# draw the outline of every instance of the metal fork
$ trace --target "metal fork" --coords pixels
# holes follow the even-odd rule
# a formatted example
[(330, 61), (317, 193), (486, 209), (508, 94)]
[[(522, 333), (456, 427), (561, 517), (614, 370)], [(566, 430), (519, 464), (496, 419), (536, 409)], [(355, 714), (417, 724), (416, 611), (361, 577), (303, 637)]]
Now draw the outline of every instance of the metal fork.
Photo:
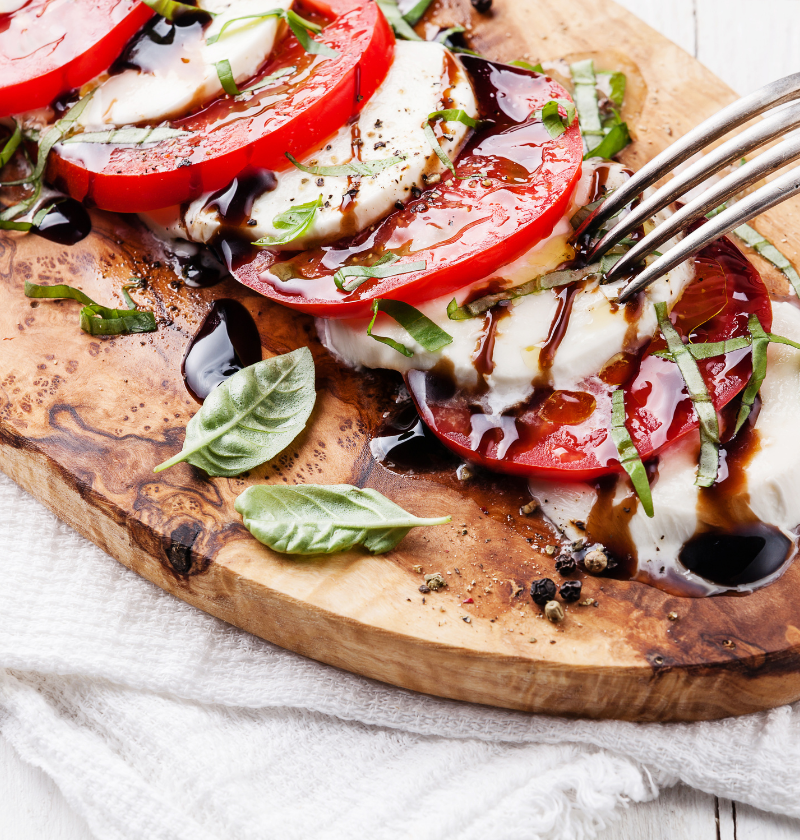
[[(592, 236), (636, 198), (641, 192), (719, 138), (756, 116), (800, 98), (800, 72), (771, 83), (722, 109), (651, 160), (621, 187), (609, 195), (578, 229), (576, 236)], [(800, 106), (799, 102), (773, 114), (724, 143), (691, 165), (634, 208), (606, 233), (602, 235), (589, 253), (589, 262), (597, 260), (653, 215), (744, 155), (800, 127)], [(607, 273), (606, 278), (611, 281), (629, 272), (645, 258), (687, 225), (719, 207), (734, 195), (790, 162), (800, 158), (800, 140), (799, 136), (788, 139), (732, 172), (684, 206), (630, 249)], [(621, 292), (619, 299), (622, 303), (719, 237), (800, 192), (800, 166), (782, 175), (719, 213), (641, 271)]]

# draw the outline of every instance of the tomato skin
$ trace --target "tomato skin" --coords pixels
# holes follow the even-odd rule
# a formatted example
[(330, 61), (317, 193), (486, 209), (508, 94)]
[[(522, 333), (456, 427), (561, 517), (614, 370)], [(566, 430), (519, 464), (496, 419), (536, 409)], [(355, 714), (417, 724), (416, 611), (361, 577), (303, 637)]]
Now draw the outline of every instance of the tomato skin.
[[(366, 231), (350, 240), (303, 253), (294, 260), (301, 274), (295, 283), (270, 276), (270, 268), (279, 257), (265, 248), (248, 260), (235, 262), (231, 267), (235, 277), (250, 288), (290, 308), (325, 318), (355, 318), (369, 315), (373, 298), (386, 297), (414, 304), (451, 293), (490, 274), (499, 267), (510, 262), (551, 233), (568, 208), (570, 197), (581, 171), (582, 143), (577, 120), (558, 138), (553, 139), (531, 115), (551, 99), (569, 99), (568, 93), (552, 79), (523, 70), (467, 56), (462, 58), (476, 88), (482, 117), (495, 121), (495, 129), (477, 134), (457, 159), (458, 175), (476, 173), (475, 179), (455, 180), (447, 173), (440, 183), (379, 223), (375, 234)], [(396, 264), (426, 260), (426, 270), (366, 282), (349, 295), (336, 289), (332, 276), (336, 269), (330, 256), (338, 250), (351, 255), (354, 250), (369, 254), (373, 261), (385, 250), (404, 254)], [(414, 251), (415, 236), (427, 240), (425, 227), (442, 231), (442, 241)], [(542, 152), (539, 168), (528, 172), (521, 163), (534, 149)], [(504, 141), (510, 160), (506, 160), (498, 149)], [(492, 89), (487, 91), (484, 76), (492, 76)], [(491, 184), (485, 183), (481, 171), (492, 174)], [(451, 228), (453, 217), (460, 222)]]
[[(118, 56), (126, 43), (155, 13), (140, 0), (34, 0), (17, 12), (0, 16), (0, 117), (45, 107), (61, 94), (83, 85), (108, 68)], [(25, 38), (26, 33), (42, 34), (32, 43)], [(23, 42), (26, 54), (14, 57)], [(55, 41), (58, 46), (48, 49)]]
[[(604, 383), (597, 377), (587, 380), (583, 391), (534, 394), (526, 404), (504, 416), (486, 415), (423, 371), (410, 371), (406, 381), (421, 416), (434, 434), (450, 449), (467, 460), (500, 472), (559, 481), (586, 481), (622, 471), (611, 435), (611, 393), (617, 385)], [(767, 332), (771, 328), (772, 314), (769, 295), (757, 271), (728, 239), (721, 239), (701, 251), (695, 259), (700, 279), (693, 282), (673, 309), (672, 319), (679, 331), (696, 342), (717, 341), (747, 334), (747, 319), (755, 312)], [(627, 427), (643, 461), (648, 459), (699, 426), (698, 421), (677, 365), (651, 354), (666, 347), (660, 334), (637, 359), (624, 382)], [(744, 388), (751, 373), (750, 350), (746, 348), (727, 355), (697, 362), (718, 412)], [(576, 415), (571, 418), (558, 417), (558, 410)], [(724, 299), (724, 306), (717, 312), (718, 302)]]
[[(91, 153), (85, 162), (56, 148), (47, 170), (50, 180), (79, 201), (88, 200), (102, 209), (119, 212), (144, 212), (190, 201), (202, 194), (224, 187), (248, 166), (279, 171), (290, 166), (284, 154), (288, 151), (298, 156), (340, 128), (370, 98), (387, 73), (394, 53), (394, 35), (377, 5), (369, 0), (330, 0), (326, 3), (308, 2), (308, 6), (334, 18), (319, 38), (340, 53), (339, 58), (320, 61), (312, 75), (313, 85), (303, 85), (263, 120), (241, 118), (202, 132), (202, 136), (166, 141), (147, 148), (113, 147), (111, 154), (93, 163)], [(231, 104), (230, 98), (222, 97), (198, 114), (172, 123), (177, 128), (191, 128), (202, 124), (204, 112)], [(309, 87), (314, 88), (309, 103)], [(79, 143), (69, 149), (80, 149)]]

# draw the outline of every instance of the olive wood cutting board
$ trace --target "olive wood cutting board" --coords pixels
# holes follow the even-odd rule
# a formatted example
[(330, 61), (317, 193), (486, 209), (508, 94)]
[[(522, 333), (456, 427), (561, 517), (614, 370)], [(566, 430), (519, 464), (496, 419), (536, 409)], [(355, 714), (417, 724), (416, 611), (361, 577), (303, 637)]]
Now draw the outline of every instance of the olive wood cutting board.
[[(231, 280), (211, 289), (190, 289), (159, 263), (156, 249), (132, 219), (94, 212), (91, 237), (68, 249), (34, 236), (0, 236), (0, 468), (82, 534), (131, 569), (192, 605), (284, 647), (332, 665), (420, 692), (528, 711), (636, 720), (696, 720), (752, 712), (800, 698), (800, 565), (794, 564), (779, 581), (751, 595), (694, 599), (677, 597), (640, 583), (583, 576), (583, 597), (596, 599), (597, 606), (568, 605), (564, 622), (553, 626), (529, 600), (530, 581), (554, 574), (554, 558), (541, 549), (557, 540), (545, 522), (518, 511), (530, 499), (520, 480), (482, 475), (461, 483), (450, 461), (429, 472), (402, 475), (373, 461), (368, 442), (393, 404), (398, 378), (387, 373), (360, 375), (341, 368), (319, 344), (312, 319), (272, 304)], [(595, 56), (600, 67), (624, 69), (630, 77), (629, 114), (636, 139), (625, 160), (636, 167), (735, 95), (689, 55), (613, 3), (584, 0), (495, 0), (493, 13), (479, 17), (467, 3), (443, 0), (428, 19), (466, 26), (474, 48), (494, 59), (553, 60)], [(188, 342), (216, 297), (241, 300), (259, 324), (265, 357), (309, 345), (317, 364), (317, 403), (307, 430), (276, 461), (239, 478), (208, 478), (186, 463), (156, 475), (152, 468), (180, 449), (186, 423), (198, 408), (181, 381), (180, 363)], [(264, 480), (279, 483), (348, 483), (375, 488), (419, 516), (453, 515), (449, 525), (415, 530), (390, 554), (374, 557), (357, 550), (329, 557), (294, 559), (273, 553), (249, 536), (232, 504), (243, 488)], [(101, 303), (111, 304), (131, 273), (147, 278), (148, 287), (135, 294), (138, 303), (155, 311), (160, 329), (150, 334), (98, 339), (79, 331), (77, 303), (26, 300), (22, 282), (75, 284)], [(758, 224), (795, 261), (800, 261), (800, 219), (797, 201), (774, 211)], [(449, 585), (440, 591), (421, 594), (422, 573), (441, 572)]]

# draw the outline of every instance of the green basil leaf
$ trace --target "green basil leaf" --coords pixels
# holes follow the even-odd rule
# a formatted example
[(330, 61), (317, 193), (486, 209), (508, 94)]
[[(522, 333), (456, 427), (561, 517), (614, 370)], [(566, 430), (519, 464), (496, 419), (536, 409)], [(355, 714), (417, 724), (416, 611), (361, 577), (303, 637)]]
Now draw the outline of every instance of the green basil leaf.
[(450, 170), (454, 177), (458, 178), (453, 162), (441, 147), (439, 141), (436, 137), (431, 126), (430, 122), (440, 119), (444, 121), (457, 121), (471, 128), (481, 128), (487, 121), (471, 118), (463, 109), (447, 109), (429, 114), (423, 127), (424, 135), (435, 153), (444, 166)]
[(756, 398), (767, 372), (767, 349), (771, 337), (764, 330), (757, 316), (753, 313), (748, 320), (748, 328), (752, 341), (752, 374), (742, 395), (742, 400), (735, 427), (734, 434), (738, 433), (748, 418)]
[[(17, 204), (5, 209), (0, 215), (0, 222), (9, 222), (26, 213), (34, 206), (39, 199), (42, 188), (42, 181), (41, 178), (33, 182), (34, 188), (32, 194), (27, 198)], [(30, 228), (13, 227), (9, 229), (25, 230), (29, 230)], [(25, 225), (30, 224), (25, 222), (17, 222), (16, 225)]]
[(157, 327), (154, 315), (151, 311), (134, 311), (135, 305), (126, 290), (139, 284), (129, 284), (123, 288), (123, 294), (131, 309), (127, 311), (106, 307), (96, 303), (79, 289), (63, 284), (48, 286), (39, 285), (25, 281), (24, 296), (31, 298), (71, 299), (83, 304), (80, 314), (80, 325), (82, 330), (92, 335), (116, 335), (149, 332), (155, 331)]
[(630, 478), (636, 492), (648, 517), (654, 517), (654, 512), (651, 491), (646, 470), (636, 447), (625, 424), (626, 416), (624, 401), (624, 392), (620, 389), (616, 389), (612, 394), (612, 420), (611, 433), (612, 439), (616, 446), (620, 462)]
[(215, 68), (221, 85), (225, 93), (233, 97), (241, 95), (242, 92), (238, 89), (229, 59), (224, 59), (215, 63)]
[(286, 11), (286, 20), (291, 30), (306, 53), (319, 55), (328, 58), (337, 58), (339, 53), (320, 41), (314, 39), (310, 36), (309, 32), (319, 31), (315, 24), (310, 23), (291, 10)]
[(441, 147), (429, 123), (426, 122), (423, 128), (424, 135), (435, 153), (441, 162), (450, 170), (454, 177), (458, 177), (453, 163)]
[(412, 27), (401, 13), (397, 4), (396, 0), (377, 0), (377, 4), (379, 8), (392, 28), (396, 36), (400, 39), (421, 41), (423, 39), (418, 36)]
[(623, 122), (616, 125), (604, 136), (600, 142), (588, 151), (584, 157), (584, 160), (594, 157), (598, 157), (606, 159), (610, 159), (632, 142), (627, 124)]
[(345, 551), (359, 545), (374, 554), (384, 553), (394, 548), (413, 527), (440, 525), (451, 521), (449, 516), (438, 518), (419, 518), (410, 514), (373, 489), (361, 489), (348, 485), (319, 485), (307, 484), (298, 486), (260, 485), (248, 487), (235, 501), (235, 510), (242, 516), (245, 526), (259, 542), (281, 553), (307, 555), (328, 554)]
[(28, 231), (34, 226), (31, 222), (19, 222), (11, 220), (0, 219), (0, 229), (5, 230)]
[(179, 2), (176, 0), (142, 0), (158, 14), (171, 21), (176, 20), (186, 15), (197, 15), (202, 12), (214, 17), (216, 13), (206, 11), (195, 6)]
[(800, 297), (800, 276), (787, 258), (768, 240), (752, 227), (746, 224), (733, 230), (733, 234), (743, 241), (784, 274), (791, 284), (796, 294)]
[[(551, 100), (546, 103), (539, 113), (541, 119), (550, 136), (554, 139), (564, 133), (574, 120), (576, 113), (575, 105), (568, 100), (562, 99), (557, 100)], [(559, 107), (565, 108), (566, 116), (561, 118)]]
[[(389, 253), (384, 255), (371, 266), (358, 265), (341, 267), (333, 276), (334, 283), (340, 290), (350, 293), (354, 291), (368, 279), (383, 279), (387, 277), (400, 275), (426, 269), (426, 261), (417, 261), (394, 266), (399, 259), (396, 255)], [(354, 278), (352, 282), (348, 283), (348, 278)]]
[(600, 71), (596, 73), (596, 77), (607, 80), (609, 92), (608, 97), (611, 102), (619, 108), (623, 105), (627, 84), (626, 75), (619, 71), (611, 72)]
[(131, 127), (98, 132), (90, 132), (73, 135), (63, 140), (63, 144), (89, 143), (98, 144), (128, 145), (142, 145), (146, 143), (155, 143), (177, 138), (189, 136), (194, 132), (189, 132), (162, 126), (163, 127), (149, 127), (139, 128)]
[(280, 69), (268, 75), (254, 85), (242, 89), (241, 94), (242, 95), (259, 91), (277, 81), (296, 72), (298, 66), (289, 66)]
[(14, 120), (14, 131), (5, 143), (0, 153), (0, 169), (2, 169), (9, 161), (20, 144), (22, 137), (21, 125)]
[(361, 176), (365, 177), (374, 175), (386, 168), (397, 165), (407, 159), (402, 156), (370, 161), (362, 161), (354, 160), (347, 164), (326, 166), (308, 166), (300, 163), (287, 151), (285, 155), (295, 167), (309, 174), (325, 177), (338, 177), (342, 176), (351, 177)]
[(416, 4), (403, 15), (405, 21), (412, 26), (416, 25), (427, 10), (434, 0), (419, 0)]
[(700, 424), (701, 449), (700, 462), (695, 484), (702, 487), (710, 487), (715, 483), (718, 470), (719, 454), (719, 426), (716, 411), (695, 359), (670, 321), (665, 302), (654, 304), (659, 326), (673, 360), (681, 372)]
[(437, 34), (435, 41), (448, 47), (452, 46), (449, 39), (454, 35), (461, 34), (467, 30), (462, 26), (454, 26), (449, 28), (444, 29)]
[[(212, 35), (206, 39), (206, 45), (212, 45), (221, 39), (230, 26), (241, 21), (246, 20), (262, 19), (270, 17), (277, 17), (285, 19), (287, 11), (281, 8), (277, 8), (263, 13), (242, 16), (227, 21), (216, 35)], [(321, 27), (308, 21), (304, 21), (307, 27), (310, 31), (317, 32), (321, 31)]]
[(41, 180), (45, 167), (47, 158), (53, 146), (64, 139), (72, 129), (94, 94), (94, 90), (92, 90), (67, 111), (67, 113), (50, 128), (41, 139), (38, 147), (36, 167), (30, 177), (31, 182)]
[(510, 66), (519, 67), (523, 69), (541, 74), (545, 74), (544, 68), (542, 66), (540, 62), (534, 65), (522, 60), (515, 60), (508, 62)]
[(372, 329), (379, 312), (383, 312), (391, 317), (404, 328), (409, 335), (428, 352), (435, 352), (452, 343), (453, 338), (420, 311), (411, 305), (401, 301), (385, 299), (375, 299), (372, 303), (373, 317), (367, 329), (367, 334), (374, 339), (389, 346), (408, 357), (413, 356), (413, 352), (398, 342), (386, 337), (374, 335)]
[(313, 358), (307, 346), (289, 353), (261, 361), (239, 371), (216, 387), (187, 425), (185, 442), (181, 452), (155, 468), (157, 473), (185, 460), (212, 476), (234, 476), (269, 461), (286, 448), (305, 427), (315, 403), (315, 374)]
[(577, 109), (581, 131), (589, 152), (600, 143), (604, 135), (599, 106), (593, 60), (587, 59), (570, 65), (570, 71), (574, 87), (573, 98)]
[[(749, 336), (740, 336), (722, 341), (693, 344), (692, 343), (685, 345), (695, 359), (704, 359), (716, 357), (737, 350), (742, 349), (750, 345), (752, 340)], [(652, 354), (657, 357), (673, 360), (671, 353), (667, 350), (657, 351)]]
[(272, 225), (277, 229), (285, 231), (282, 235), (274, 237), (265, 237), (254, 242), (256, 246), (268, 247), (288, 244), (303, 235), (311, 226), (315, 217), (317, 209), (322, 205), (322, 196), (318, 196), (317, 200), (296, 206), (277, 215), (273, 220)]

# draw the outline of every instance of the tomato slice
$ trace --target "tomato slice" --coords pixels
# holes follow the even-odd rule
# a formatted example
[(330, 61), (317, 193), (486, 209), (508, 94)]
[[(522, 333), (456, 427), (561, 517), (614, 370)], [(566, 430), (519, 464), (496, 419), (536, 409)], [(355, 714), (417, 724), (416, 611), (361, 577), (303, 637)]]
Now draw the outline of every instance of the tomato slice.
[[(452, 383), (433, 372), (411, 371), (407, 376), (407, 383), (423, 420), (445, 445), (466, 459), (497, 471), (560, 480), (588, 480), (621, 470), (616, 449), (610, 435), (612, 390), (624, 386), (628, 430), (643, 460), (650, 457), (698, 426), (697, 417), (677, 365), (652, 354), (666, 346), (660, 334), (637, 356), (622, 357), (585, 382), (579, 391), (538, 390), (526, 403), (503, 415), (484, 414), (476, 398), (456, 392)], [(695, 259), (697, 276), (674, 308), (671, 317), (678, 331), (696, 343), (717, 341), (747, 334), (748, 317), (755, 312), (766, 330), (771, 328), (772, 314), (769, 295), (757, 271), (728, 239), (721, 239), (702, 250)], [(718, 411), (743, 389), (751, 372), (750, 347), (697, 362)]]
[(325, 27), (318, 39), (339, 53), (332, 59), (305, 53), (293, 34), (289, 32), (248, 87), (286, 67), (298, 68), (284, 79), (241, 102), (226, 95), (212, 102), (196, 113), (171, 123), (172, 127), (192, 133), (188, 136), (143, 146), (116, 146), (75, 143), (56, 147), (47, 172), (52, 182), (78, 200), (89, 200), (102, 209), (121, 212), (143, 212), (189, 201), (204, 193), (225, 187), (246, 167), (279, 170), (290, 166), (284, 154), (288, 151), (299, 156), (346, 124), (382, 82), (391, 64), (395, 39), (384, 17), (373, 0), (308, 0), (297, 10)]
[[(534, 112), (552, 99), (570, 99), (566, 91), (552, 79), (521, 69), (470, 56), (461, 57), (474, 85), (482, 118), (494, 120), (493, 126), (477, 132), (457, 160), (458, 179), (449, 174), (377, 225), (346, 241), (300, 254), (276, 264), (279, 254), (263, 249), (254, 254), (249, 248), (231, 261), (232, 274), (242, 283), (288, 307), (331, 318), (353, 318), (368, 315), (373, 298), (386, 297), (416, 303), (450, 293), (491, 273), (549, 234), (566, 211), (571, 192), (581, 173), (582, 145), (577, 120), (559, 137), (553, 140)], [(350, 294), (337, 289), (332, 275), (343, 265), (370, 265), (389, 252), (401, 257), (395, 266), (425, 260), (425, 270), (366, 281)]]
[(81, 86), (108, 68), (121, 52), (125, 44), (146, 22), (153, 14), (152, 10), (139, 0), (31, 0), (11, 14), (0, 14), (0, 117), (48, 106), (60, 94)]

